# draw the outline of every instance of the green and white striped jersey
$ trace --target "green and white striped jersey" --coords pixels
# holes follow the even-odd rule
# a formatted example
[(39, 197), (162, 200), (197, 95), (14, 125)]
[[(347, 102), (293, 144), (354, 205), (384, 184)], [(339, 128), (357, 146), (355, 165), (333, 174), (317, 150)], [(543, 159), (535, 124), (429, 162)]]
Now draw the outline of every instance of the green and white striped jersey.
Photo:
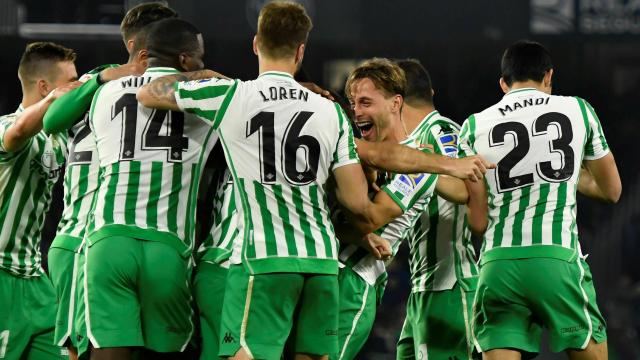
[(139, 104), (136, 99), (136, 90), (158, 77), (177, 72), (174, 68), (153, 67), (140, 76), (132, 76), (109, 82), (100, 88), (94, 97), (90, 112), (90, 122), (96, 142), (100, 168), (98, 189), (94, 197), (92, 213), (87, 230), (89, 245), (109, 236), (126, 236), (153, 241), (160, 241), (172, 246), (186, 257), (191, 255), (195, 233), (195, 215), (197, 191), (204, 161), (215, 144), (217, 138), (209, 121), (190, 114), (147, 108)]
[(24, 110), (21, 105), (15, 113), (0, 117), (0, 253), (0, 268), (18, 276), (27, 277), (42, 275), (40, 246), (42, 229), (46, 213), (50, 205), (53, 187), (64, 166), (67, 140), (66, 135), (47, 135), (42, 131), (30, 139), (22, 149), (16, 152), (6, 152), (3, 141), (5, 133)]
[[(421, 214), (414, 228), (413, 234), (409, 238), (409, 264), (413, 292), (450, 290), (458, 281), (465, 290), (474, 290), (477, 279), (478, 271), (475, 261), (475, 253), (471, 240), (471, 235), (465, 220), (465, 207), (450, 202), (439, 196), (434, 196), (430, 200), (426, 211)], [(457, 157), (458, 134), (460, 126), (451, 120), (440, 115), (438, 111), (433, 111), (425, 117), (414, 133), (421, 137), (415, 140), (419, 143), (433, 145), (435, 153), (453, 157)]]
[[(99, 166), (95, 141), (88, 122), (89, 108), (87, 110), (83, 119), (75, 124), (68, 132), (69, 150), (63, 183), (64, 187), (64, 206), (56, 237), (51, 246), (76, 251), (80, 251), (86, 228), (94, 193), (97, 189)], [(80, 77), (80, 81), (85, 82), (97, 75), (104, 67), (100, 67), (87, 73)]]
[(482, 246), (481, 264), (496, 259), (505, 259), (539, 257), (550, 257), (568, 260), (580, 255), (576, 222), (576, 193), (580, 166), (583, 159), (592, 160), (605, 156), (609, 151), (602, 128), (594, 110), (585, 100), (575, 97), (549, 95), (532, 88), (513, 90), (504, 96), (501, 101), (485, 110), (468, 118), (463, 125), (460, 137), (461, 157), (476, 153), (497, 164), (497, 169), (488, 171), (485, 180), (488, 194), (489, 210), (489, 222)]
[(235, 239), (239, 236), (238, 227), (238, 214), (235, 199), (235, 195), (232, 176), (228, 168), (217, 169), (214, 177), (213, 184), (216, 188), (213, 200), (213, 222), (208, 235), (203, 241), (198, 250), (198, 261), (203, 261), (215, 263), (224, 267), (228, 267)]
[(176, 85), (176, 101), (182, 109), (213, 121), (219, 134), (234, 181), (239, 216), (238, 229), (242, 236), (235, 242), (231, 264), (243, 263), (250, 273), (292, 272), (338, 274), (337, 241), (330, 221), (324, 186), (332, 169), (359, 162), (351, 129), (345, 116), (339, 106), (309, 91), (297, 83), (289, 74), (278, 72), (265, 72), (255, 80), (246, 82), (220, 79), (181, 82)]
[[(394, 255), (404, 239), (409, 238), (413, 228), (423, 212), (425, 212), (435, 190), (437, 174), (395, 174), (382, 189), (395, 201), (402, 210), (403, 214), (373, 232), (390, 242)], [(376, 259), (366, 250), (358, 245), (349, 244), (342, 249), (339, 256), (340, 262), (351, 268), (370, 285), (381, 284), (386, 278), (386, 271), (385, 262)], [(420, 145), (421, 138), (420, 134), (426, 129), (422, 123), (401, 144), (416, 148)], [(423, 148), (424, 152), (431, 152)]]

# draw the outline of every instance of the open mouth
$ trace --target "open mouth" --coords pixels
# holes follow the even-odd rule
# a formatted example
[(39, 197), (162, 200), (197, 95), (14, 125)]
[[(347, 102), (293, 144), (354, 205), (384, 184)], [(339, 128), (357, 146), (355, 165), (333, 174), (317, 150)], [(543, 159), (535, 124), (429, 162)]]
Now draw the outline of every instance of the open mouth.
[(360, 122), (357, 122), (356, 125), (358, 127), (362, 134), (365, 138), (372, 133), (374, 125), (373, 122), (369, 121), (364, 121)]

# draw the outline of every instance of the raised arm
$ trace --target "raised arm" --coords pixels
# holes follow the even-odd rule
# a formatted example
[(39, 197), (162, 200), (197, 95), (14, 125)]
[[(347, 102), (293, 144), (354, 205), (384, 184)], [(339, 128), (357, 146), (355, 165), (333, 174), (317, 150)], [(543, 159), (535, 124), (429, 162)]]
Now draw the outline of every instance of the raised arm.
[[(43, 128), (46, 133), (50, 134), (65, 131), (81, 120), (90, 107), (93, 96), (99, 87), (106, 82), (120, 78), (124, 76), (141, 74), (144, 70), (143, 66), (139, 64), (127, 64), (122, 66), (110, 65), (101, 67), (92, 71), (95, 75), (78, 87), (61, 96), (52, 103), (47, 110), (43, 120)], [(94, 73), (100, 70), (97, 74)]]
[(137, 100), (146, 107), (177, 111), (180, 110), (175, 98), (175, 84), (180, 81), (201, 80), (215, 77), (220, 78), (227, 78), (222, 75), (211, 70), (199, 70), (197, 71), (174, 74), (169, 75), (158, 78), (143, 86), (137, 93)]
[(611, 152), (603, 157), (596, 160), (584, 160), (584, 166), (580, 171), (580, 176), (578, 184), (578, 191), (586, 196), (611, 203), (617, 203), (621, 195), (622, 187), (620, 178), (615, 160)]
[(75, 81), (54, 89), (48, 96), (38, 102), (26, 108), (20, 116), (15, 121), (4, 133), (2, 141), (5, 152), (15, 152), (21, 150), (31, 138), (41, 131), (43, 127), (42, 123), (45, 113), (54, 100), (71, 90), (80, 86), (81, 82)]
[(491, 164), (485, 161), (482, 157), (477, 155), (468, 157), (461, 159), (456, 159), (434, 154), (428, 154), (408, 147), (403, 145), (380, 142), (368, 142), (360, 139), (356, 139), (358, 154), (363, 163), (367, 165), (375, 168), (398, 173), (421, 173), (444, 174), (456, 177), (465, 180), (476, 181), (481, 180), (487, 169), (495, 168), (495, 164)]

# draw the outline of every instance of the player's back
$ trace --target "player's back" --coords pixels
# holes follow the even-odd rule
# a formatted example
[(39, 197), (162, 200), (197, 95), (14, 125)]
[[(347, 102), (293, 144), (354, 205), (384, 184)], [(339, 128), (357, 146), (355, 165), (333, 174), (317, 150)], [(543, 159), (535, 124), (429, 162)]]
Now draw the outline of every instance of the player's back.
[(154, 67), (147, 70), (143, 75), (127, 77), (108, 83), (98, 90), (94, 98), (90, 115), (90, 121), (96, 141), (100, 167), (99, 189), (93, 207), (95, 213), (88, 232), (91, 242), (116, 233), (132, 237), (166, 242), (187, 254), (193, 243), (197, 188), (205, 156), (211, 149), (217, 138), (208, 122), (191, 114), (147, 108), (138, 103), (136, 99), (137, 90), (154, 79), (177, 71), (171, 68)]
[(329, 218), (324, 186), (334, 166), (358, 162), (352, 134), (346, 118), (338, 106), (301, 86), (288, 74), (268, 71), (253, 81), (237, 83), (219, 130), (229, 165), (232, 171), (242, 206), (240, 232), (244, 231), (244, 247), (242, 251), (242, 260), (252, 272), (280, 272), (337, 273), (337, 243)]
[(580, 98), (550, 95), (532, 88), (512, 90), (498, 103), (480, 113), (473, 115), (466, 121), (461, 133), (461, 149), (469, 154), (468, 146), (491, 162), (497, 163), (497, 168), (487, 173), (486, 180), (489, 197), (489, 222), (484, 241), (482, 261), (485, 262), (495, 257), (548, 257), (569, 258), (579, 253), (578, 233), (576, 223), (576, 193), (579, 172), (582, 160), (599, 158), (609, 151), (597, 117), (589, 104)]

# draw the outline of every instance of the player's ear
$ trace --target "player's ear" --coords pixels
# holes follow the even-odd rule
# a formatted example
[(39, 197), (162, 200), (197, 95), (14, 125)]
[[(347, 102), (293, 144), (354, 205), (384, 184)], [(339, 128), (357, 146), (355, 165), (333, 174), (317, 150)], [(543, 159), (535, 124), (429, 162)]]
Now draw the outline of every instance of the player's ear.
[(433, 98), (435, 94), (435, 93), (434, 89), (431, 89), (431, 97)]
[(140, 64), (144, 65), (145, 67), (147, 66), (148, 58), (148, 50), (144, 49), (142, 49), (137, 52), (135, 61)]
[(295, 62), (297, 64), (301, 64), (304, 56), (305, 48), (305, 44), (303, 43), (299, 45), (296, 51)]
[(509, 92), (509, 87), (503, 77), (500, 77), (499, 82), (500, 87), (505, 94)]
[(546, 88), (550, 88), (552, 83), (553, 69), (549, 69), (549, 70), (545, 72), (545, 74), (543, 78), (543, 86)]
[(46, 97), (52, 89), (49, 89), (49, 84), (46, 80), (42, 79), (38, 79), (36, 82), (37, 91), (42, 98)]
[(395, 112), (400, 112), (403, 104), (403, 98), (402, 96), (398, 94), (399, 95), (395, 95), (392, 104), (392, 111)]
[(254, 36), (253, 41), (252, 48), (253, 46), (253, 51), (255, 55), (258, 55), (257, 37), (258, 36)]
[(131, 54), (133, 50), (135, 43), (135, 37), (132, 37), (132, 38), (125, 41), (125, 45), (128, 53)]

